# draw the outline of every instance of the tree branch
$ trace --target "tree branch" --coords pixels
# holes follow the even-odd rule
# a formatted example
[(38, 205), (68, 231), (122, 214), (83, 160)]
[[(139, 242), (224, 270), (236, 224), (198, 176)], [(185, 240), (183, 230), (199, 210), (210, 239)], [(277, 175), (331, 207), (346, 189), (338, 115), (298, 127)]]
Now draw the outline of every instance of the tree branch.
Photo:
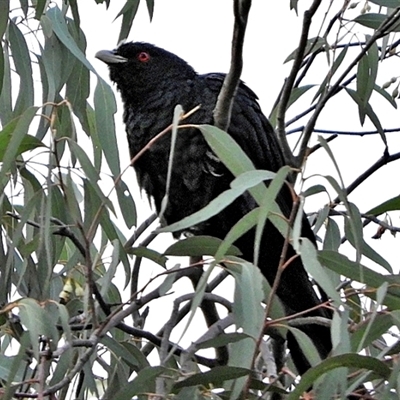
[(230, 122), (232, 108), (236, 91), (239, 84), (243, 63), (242, 55), (243, 51), (244, 38), (246, 29), (248, 16), (251, 5), (251, 0), (234, 0), (234, 18), (235, 16), (234, 29), (232, 43), (231, 62), (229, 71), (225, 78), (215, 106), (213, 114), (214, 118), (214, 125), (225, 131), (228, 130)]

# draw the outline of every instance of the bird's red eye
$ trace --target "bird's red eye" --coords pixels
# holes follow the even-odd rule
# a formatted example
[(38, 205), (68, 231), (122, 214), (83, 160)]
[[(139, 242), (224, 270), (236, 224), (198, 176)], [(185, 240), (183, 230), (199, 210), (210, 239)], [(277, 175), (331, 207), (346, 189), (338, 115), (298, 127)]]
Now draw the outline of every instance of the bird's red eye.
[(146, 62), (150, 60), (150, 56), (149, 53), (145, 52), (141, 52), (137, 55), (137, 59), (141, 62)]

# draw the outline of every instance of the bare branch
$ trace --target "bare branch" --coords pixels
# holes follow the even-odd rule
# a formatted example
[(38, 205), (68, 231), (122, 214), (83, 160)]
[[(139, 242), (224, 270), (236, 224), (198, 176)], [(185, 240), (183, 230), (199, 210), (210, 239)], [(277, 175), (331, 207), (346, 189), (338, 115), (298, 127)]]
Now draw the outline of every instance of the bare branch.
[(235, 95), (239, 82), (242, 70), (243, 62), (242, 56), (243, 50), (244, 39), (249, 11), (251, 7), (251, 0), (234, 0), (234, 15), (235, 19), (232, 43), (232, 48), (230, 69), (224, 80), (213, 114), (214, 118), (214, 125), (227, 132), (230, 123), (231, 113)]

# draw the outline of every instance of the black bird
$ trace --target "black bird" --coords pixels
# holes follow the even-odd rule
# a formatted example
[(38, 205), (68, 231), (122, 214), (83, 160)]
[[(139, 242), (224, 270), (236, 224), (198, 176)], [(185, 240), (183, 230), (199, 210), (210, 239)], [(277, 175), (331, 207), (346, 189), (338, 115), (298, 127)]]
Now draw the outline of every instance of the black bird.
[[(165, 50), (147, 43), (125, 43), (112, 51), (100, 51), (95, 55), (109, 66), (111, 80), (116, 83), (124, 104), (124, 118), (131, 157), (135, 155), (156, 135), (171, 123), (175, 105), (180, 104), (187, 112), (201, 103), (201, 108), (184, 122), (196, 124), (213, 124), (213, 110), (225, 75), (217, 73), (200, 75), (181, 58)], [(199, 131), (195, 129), (186, 129), (178, 132), (168, 205), (164, 213), (164, 218), (168, 224), (178, 221), (202, 208), (218, 195), (229, 188), (234, 177), (213, 154)], [(282, 153), (273, 128), (261, 110), (255, 94), (241, 82), (235, 98), (228, 132), (248, 155), (257, 169), (276, 171), (285, 164)], [(134, 165), (140, 185), (154, 201), (156, 208), (159, 213), (166, 188), (166, 179), (171, 137), (167, 135), (153, 145)], [(296, 257), (282, 274), (277, 293), (288, 314), (305, 311), (321, 303), (303, 266), (300, 257)], [(245, 193), (218, 215), (190, 230), (194, 234), (209, 235), (223, 239), (235, 223), (258, 205), (249, 193)], [(258, 267), (272, 286), (276, 273), (285, 239), (268, 220), (262, 238)], [(318, 325), (308, 325), (301, 328), (312, 339), (322, 358), (326, 358), (332, 347), (329, 328)], [(288, 345), (298, 372), (302, 375), (310, 366), (293, 336), (288, 334)], [(241, 237), (235, 244), (241, 251), (245, 259), (252, 262), (254, 249), (254, 229)], [(293, 202), (290, 190), (285, 185), (276, 199), (284, 215), (289, 218)], [(307, 220), (303, 218), (302, 236), (316, 242)], [(331, 317), (330, 311), (320, 308), (306, 314), (310, 316)], [(295, 254), (293, 247), (288, 247), (287, 260)]]

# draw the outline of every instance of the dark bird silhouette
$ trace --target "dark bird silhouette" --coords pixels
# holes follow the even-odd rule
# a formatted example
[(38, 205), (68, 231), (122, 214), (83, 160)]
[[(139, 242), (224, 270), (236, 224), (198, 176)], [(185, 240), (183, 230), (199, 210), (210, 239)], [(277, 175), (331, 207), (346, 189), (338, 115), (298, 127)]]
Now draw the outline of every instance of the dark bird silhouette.
[[(217, 73), (200, 75), (182, 59), (171, 53), (147, 43), (126, 43), (111, 51), (100, 51), (95, 55), (109, 66), (111, 80), (116, 83), (124, 104), (124, 118), (131, 157), (135, 155), (156, 135), (171, 123), (175, 105), (180, 104), (186, 112), (201, 103), (201, 108), (184, 122), (196, 124), (213, 124), (213, 111), (225, 75)], [(178, 134), (168, 204), (163, 217), (169, 225), (205, 207), (211, 200), (229, 188), (234, 177), (214, 155), (197, 129), (185, 129)], [(241, 82), (235, 98), (228, 132), (248, 155), (257, 169), (276, 171), (285, 164), (283, 156), (273, 128), (261, 110), (255, 94)], [(140, 187), (153, 199), (158, 213), (166, 190), (166, 180), (170, 147), (170, 136), (166, 135), (156, 142), (134, 165)], [(283, 272), (277, 293), (288, 314), (307, 310), (321, 303), (298, 256)], [(193, 234), (209, 235), (223, 239), (237, 221), (258, 205), (247, 192), (219, 214), (207, 221), (190, 229)], [(268, 220), (263, 233), (258, 265), (268, 282), (272, 285), (276, 275), (285, 239)], [(318, 325), (306, 325), (301, 328), (312, 339), (322, 358), (326, 358), (332, 348), (329, 328)], [(288, 334), (288, 345), (298, 372), (303, 374), (310, 366), (293, 336)], [(245, 260), (252, 261), (254, 249), (254, 229), (242, 236), (235, 244), (241, 251)], [(289, 218), (293, 203), (292, 196), (288, 187), (284, 186), (276, 199), (284, 215)], [(301, 234), (315, 243), (315, 238), (305, 216)], [(312, 316), (331, 317), (330, 311), (320, 308), (306, 314)], [(287, 260), (296, 253), (289, 245)]]

